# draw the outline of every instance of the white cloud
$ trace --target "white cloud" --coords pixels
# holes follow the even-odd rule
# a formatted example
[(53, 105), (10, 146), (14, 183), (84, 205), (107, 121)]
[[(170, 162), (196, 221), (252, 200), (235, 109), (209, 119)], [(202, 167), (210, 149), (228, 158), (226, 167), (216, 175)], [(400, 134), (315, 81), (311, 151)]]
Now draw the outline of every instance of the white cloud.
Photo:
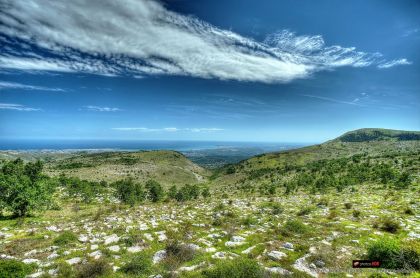
[[(0, 68), (15, 70), (73, 72), (83, 72), (107, 75), (128, 75), (138, 77), (151, 74), (180, 75), (227, 80), (274, 82), (288, 82), (297, 78), (305, 78), (315, 72), (344, 66), (363, 67), (379, 63), (380, 54), (356, 51), (354, 47), (327, 46), (321, 36), (298, 36), (288, 31), (283, 31), (270, 36), (262, 43), (232, 32), (215, 27), (194, 17), (177, 14), (166, 9), (160, 2), (152, 0), (135, 1), (131, 0), (122, 0), (117, 2), (110, 0), (94, 1), (76, 0), (71, 1), (63, 0), (2, 0), (5, 2), (0, 13), (0, 33), (16, 40), (12, 42), (4, 41), (11, 48), (17, 45), (16, 38), (25, 50), (20, 55), (13, 51), (8, 51), (0, 56)], [(41, 58), (27, 49), (34, 44), (48, 54)]]
[(64, 90), (60, 88), (52, 88), (40, 86), (29, 85), (18, 83), (12, 82), (0, 81), (0, 90), (5, 89), (15, 89), (32, 90), (49, 91), (53, 91), (62, 92), (66, 90)]
[(222, 131), (225, 129), (217, 128), (178, 128), (174, 127), (158, 128), (135, 127), (119, 127), (115, 128), (111, 128), (114, 130), (123, 131), (130, 131), (151, 132), (215, 132)]
[(360, 98), (357, 98), (352, 101), (346, 101), (332, 98), (320, 96), (314, 95), (301, 94), (301, 96), (317, 99), (325, 101), (337, 103), (344, 104), (352, 105), (357, 106), (366, 106), (364, 105), (359, 103)]
[(404, 58), (402, 59), (394, 60), (387, 62), (382, 63), (377, 66), (377, 67), (381, 69), (385, 69), (400, 65), (410, 65), (413, 63), (409, 61), (408, 60)]
[(4, 103), (0, 103), (0, 110), (7, 110), (24, 111), (40, 111), (42, 110), (37, 108), (27, 107), (25, 106), (20, 104)]
[(85, 106), (85, 109), (89, 111), (104, 112), (115, 112), (120, 111), (122, 110), (118, 108), (106, 107), (102, 107), (90, 105), (89, 106)]

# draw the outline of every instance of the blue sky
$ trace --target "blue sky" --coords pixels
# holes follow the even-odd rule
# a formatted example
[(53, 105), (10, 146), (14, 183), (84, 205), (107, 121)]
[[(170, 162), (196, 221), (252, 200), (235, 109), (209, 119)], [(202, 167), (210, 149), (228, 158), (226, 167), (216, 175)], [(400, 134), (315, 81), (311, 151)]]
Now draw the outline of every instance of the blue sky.
[(120, 1), (88, 1), (0, 0), (0, 139), (138, 139), (306, 142), (320, 142), (357, 128), (374, 127), (413, 130), (420, 130), (420, 1), (253, 1), (249, 0), (221, 1)]

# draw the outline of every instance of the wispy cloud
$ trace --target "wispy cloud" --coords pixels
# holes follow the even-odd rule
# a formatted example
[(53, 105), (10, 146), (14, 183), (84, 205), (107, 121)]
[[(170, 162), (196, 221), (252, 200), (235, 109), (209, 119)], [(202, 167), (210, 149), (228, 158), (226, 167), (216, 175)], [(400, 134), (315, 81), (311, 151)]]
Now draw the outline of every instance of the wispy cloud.
[(43, 109), (28, 107), (20, 104), (4, 103), (0, 103), (0, 110), (8, 110), (23, 111), (27, 111), (25, 112), (32, 111), (40, 111)]
[(409, 61), (408, 60), (404, 58), (402, 59), (394, 60), (387, 62), (382, 63), (377, 66), (378, 68), (383, 69), (391, 68), (392, 67), (402, 65), (410, 65), (413, 63)]
[(104, 112), (114, 112), (123, 111), (119, 108), (109, 107), (104, 107), (89, 105), (90, 106), (85, 106), (84, 109), (89, 111)]
[(12, 70), (38, 71), (80, 72), (108, 75), (129, 75), (135, 77), (158, 74), (179, 75), (227, 80), (254, 81), (270, 83), (279, 82), (288, 82), (298, 78), (305, 78), (316, 72), (345, 66), (362, 67), (386, 63), (379, 53), (368, 53), (357, 50), (353, 47), (345, 47), (336, 45), (328, 46), (320, 35), (297, 35), (292, 32), (285, 30), (269, 36), (262, 42), (251, 39), (230, 31), (218, 28), (194, 17), (182, 15), (168, 10), (158, 1), (153, 0), (143, 1), (122, 0), (117, 3), (111, 0), (93, 1), (76, 0), (72, 1), (62, 0), (49, 1), (41, 0), (7, 0), (0, 12), (0, 37), (3, 45), (0, 57), (0, 68)]
[(51, 88), (47, 87), (30, 85), (12, 82), (0, 81), (0, 90), (5, 89), (15, 89), (30, 90), (49, 91), (59, 92), (63, 92), (66, 91), (60, 88)]
[(112, 128), (113, 130), (124, 131), (130, 131), (151, 132), (192, 132), (196, 133), (203, 132), (215, 132), (222, 131), (225, 129), (217, 128), (178, 128), (174, 127), (158, 128), (135, 127), (118, 127), (116, 128)]
[(326, 97), (314, 95), (302, 94), (300, 95), (302, 96), (317, 99), (325, 101), (337, 103), (344, 104), (352, 105), (357, 106), (366, 106), (364, 105), (359, 103), (360, 99), (358, 98), (356, 98), (352, 101), (346, 101), (333, 98)]

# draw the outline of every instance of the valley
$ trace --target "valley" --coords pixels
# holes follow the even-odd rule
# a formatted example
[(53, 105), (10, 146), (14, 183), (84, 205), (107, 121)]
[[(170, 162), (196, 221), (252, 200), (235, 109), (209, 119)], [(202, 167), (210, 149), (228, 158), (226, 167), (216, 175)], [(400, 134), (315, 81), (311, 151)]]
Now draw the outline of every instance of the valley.
[[(122, 277), (397, 277), (418, 277), (420, 269), (420, 147), (419, 132), (403, 132), (383, 130), (357, 130), (322, 144), (291, 150), (264, 154), (217, 168), (199, 166), (177, 151), (98, 152), (56, 153), (42, 155), (43, 170), (39, 177), (40, 181), (54, 188), (52, 196), (43, 195), (48, 202), (34, 201), (22, 217), (15, 217), (11, 206), (0, 202), (3, 214), (0, 223), (0, 278), (3, 271), (14, 269), (19, 277)], [(6, 157), (3, 152), (1, 188), (7, 193), (6, 183), (13, 181), (11, 171), (21, 171), (30, 178), (37, 164), (14, 160), (18, 154)], [(352, 260), (369, 259), (381, 261), (382, 267), (378, 269), (352, 269)], [(33, 157), (21, 156), (26, 161), (36, 161)]]

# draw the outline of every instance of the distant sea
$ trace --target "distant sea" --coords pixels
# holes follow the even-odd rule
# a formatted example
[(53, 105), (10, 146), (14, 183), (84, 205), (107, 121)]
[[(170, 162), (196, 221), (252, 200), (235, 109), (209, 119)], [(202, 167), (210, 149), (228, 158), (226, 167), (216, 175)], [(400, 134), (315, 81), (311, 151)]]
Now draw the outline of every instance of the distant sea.
[(22, 139), (18, 140), (0, 139), (0, 150), (73, 150), (96, 149), (134, 150), (167, 150), (184, 151), (226, 148), (258, 148), (267, 151), (271, 151), (289, 149), (303, 146), (308, 144), (288, 143), (254, 142), (232, 142), (210, 141), (174, 141), (152, 140), (25, 140)]

